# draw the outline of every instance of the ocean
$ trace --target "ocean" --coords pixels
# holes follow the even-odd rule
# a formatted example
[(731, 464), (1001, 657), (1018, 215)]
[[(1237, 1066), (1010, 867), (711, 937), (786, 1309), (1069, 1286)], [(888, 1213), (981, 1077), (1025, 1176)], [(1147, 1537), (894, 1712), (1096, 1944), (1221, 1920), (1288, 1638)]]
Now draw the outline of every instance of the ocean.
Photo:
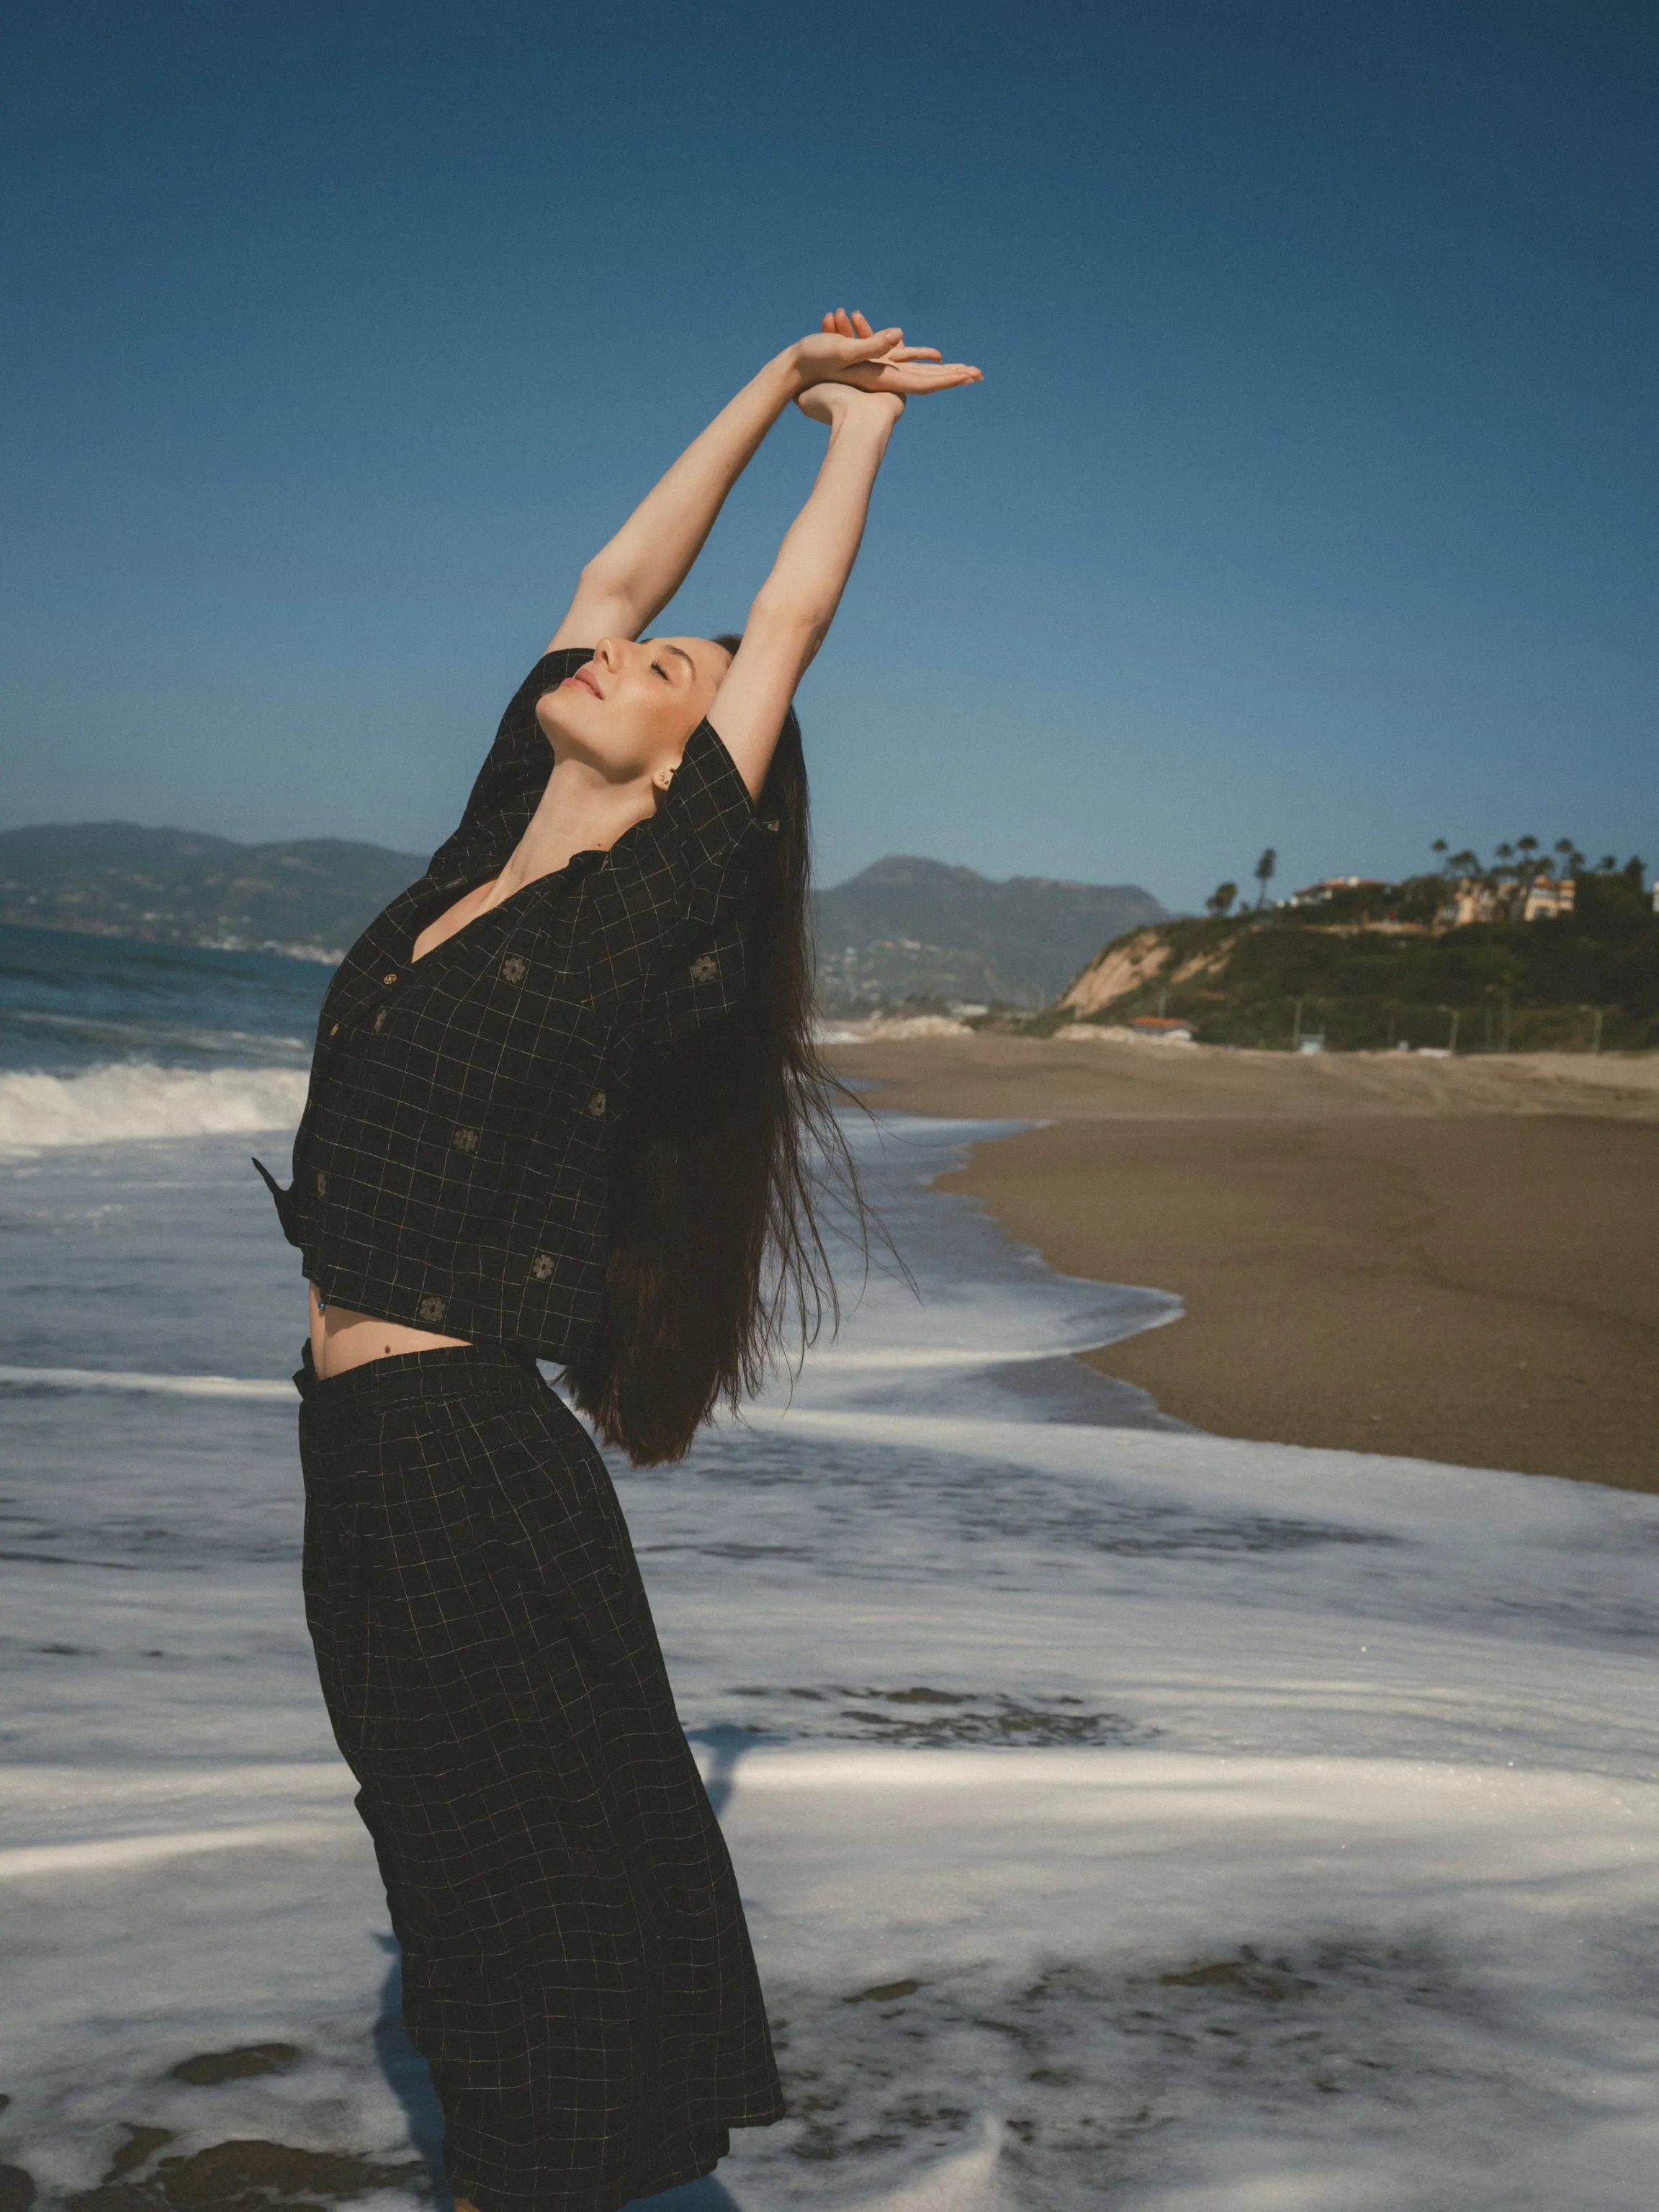
[[(846, 1266), (842, 1333), (675, 1470), (617, 1471), (681, 1705), (738, 1863), (794, 2109), (677, 2205), (901, 2212), (1646, 2212), (1659, 2160), (1658, 1499), (1560, 1480), (1205, 1437), (1070, 1355), (1179, 1317), (1166, 1292), (1060, 1278), (933, 1176), (999, 1127), (878, 1115), (848, 1126), (900, 1257)], [(299, 962), (0, 929), (0, 1623), (7, 1683), (0, 1791), (0, 2162), (29, 2176), (51, 2206), (116, 2176), (203, 2204), (285, 2175), (274, 2203), (427, 2204), (435, 2116), (397, 2019), (397, 1961), (369, 1850), (322, 1713), (299, 1603), (301, 1501), (292, 1425), (303, 1286), (247, 1155), (283, 1161), (326, 970)]]

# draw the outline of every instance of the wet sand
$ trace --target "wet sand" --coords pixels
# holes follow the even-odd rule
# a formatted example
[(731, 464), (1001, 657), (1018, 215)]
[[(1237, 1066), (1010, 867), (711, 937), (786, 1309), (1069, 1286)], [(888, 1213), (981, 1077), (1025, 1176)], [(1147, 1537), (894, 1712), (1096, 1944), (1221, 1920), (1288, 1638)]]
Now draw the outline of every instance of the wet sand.
[(841, 1073), (880, 1085), (882, 1103), (927, 1114), (1047, 1121), (1050, 1125), (975, 1149), (969, 1167), (944, 1184), (971, 1193), (1060, 1271), (1175, 1291), (1188, 1308), (1181, 1321), (1088, 1356), (1092, 1365), (1146, 1389), (1168, 1412), (1216, 1434), (1411, 1455), (1659, 1491), (1659, 1060), (1545, 1055), (1449, 1061), (1403, 1055), (1291, 1056), (1134, 1043), (1070, 1042), (981, 1035), (837, 1044), (831, 1055)]

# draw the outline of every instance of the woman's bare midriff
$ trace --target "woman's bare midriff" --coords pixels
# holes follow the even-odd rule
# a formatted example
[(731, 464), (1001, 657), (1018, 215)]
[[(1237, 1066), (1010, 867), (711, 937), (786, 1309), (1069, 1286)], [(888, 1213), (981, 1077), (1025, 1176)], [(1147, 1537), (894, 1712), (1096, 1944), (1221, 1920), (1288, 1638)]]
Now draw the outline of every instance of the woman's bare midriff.
[(314, 1285), (308, 1287), (310, 1344), (314, 1370), (319, 1380), (338, 1375), (373, 1360), (386, 1357), (465, 1346), (468, 1340), (383, 1321), (335, 1304), (321, 1305)]

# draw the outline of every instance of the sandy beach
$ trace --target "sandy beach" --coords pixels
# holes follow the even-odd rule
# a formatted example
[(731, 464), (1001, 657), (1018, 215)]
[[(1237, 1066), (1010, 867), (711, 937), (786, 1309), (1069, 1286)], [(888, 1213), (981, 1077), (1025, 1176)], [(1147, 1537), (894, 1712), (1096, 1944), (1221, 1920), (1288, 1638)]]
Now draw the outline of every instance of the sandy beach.
[(1060, 1271), (1176, 1291), (1188, 1309), (1179, 1322), (1087, 1356), (1100, 1370), (1146, 1389), (1166, 1411), (1218, 1435), (1398, 1454), (1659, 1491), (1659, 1060), (1547, 1055), (1449, 1060), (1409, 1055), (1291, 1056), (1145, 1043), (965, 1035), (860, 1040), (832, 1048), (839, 1073), (880, 1088), (882, 1103), (923, 1114), (1037, 1121), (1047, 1126), (975, 1148), (968, 1168), (945, 1185), (971, 1193)]

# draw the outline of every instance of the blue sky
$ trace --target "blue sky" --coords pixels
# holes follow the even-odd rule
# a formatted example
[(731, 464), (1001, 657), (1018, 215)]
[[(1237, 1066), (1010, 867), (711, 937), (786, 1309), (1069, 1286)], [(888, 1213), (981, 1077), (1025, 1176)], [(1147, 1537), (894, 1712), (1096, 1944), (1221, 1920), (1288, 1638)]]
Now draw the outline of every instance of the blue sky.
[[(1134, 4), (608, 4), (13, 0), (3, 54), (5, 376), (5, 823), (125, 817), (252, 837), (337, 834), (421, 849), (448, 830), (499, 710), (552, 629), (580, 562), (731, 390), (829, 304), (854, 304), (985, 368), (985, 386), (912, 406), (896, 434), (859, 572), (802, 698), (825, 881), (901, 849), (1008, 873), (1135, 881), (1184, 906), (1277, 846), (1284, 880), (1416, 867), (1436, 835), (1484, 848), (1522, 831), (1659, 860), (1655, 761), (1659, 16), (1650, 6), (1503, 0), (1134, 0)], [(817, 462), (820, 434), (793, 416), (780, 423), (664, 629), (737, 626)]]

